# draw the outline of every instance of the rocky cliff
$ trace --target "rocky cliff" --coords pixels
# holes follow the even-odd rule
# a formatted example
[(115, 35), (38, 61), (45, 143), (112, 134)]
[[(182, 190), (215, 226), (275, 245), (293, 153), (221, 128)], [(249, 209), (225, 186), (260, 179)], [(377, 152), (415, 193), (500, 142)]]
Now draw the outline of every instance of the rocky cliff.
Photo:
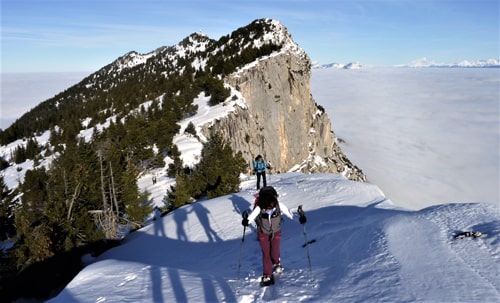
[[(311, 61), (307, 54), (294, 42), (286, 27), (276, 20), (268, 19), (259, 19), (244, 27), (238, 29), (216, 41), (198, 33), (192, 34), (175, 46), (159, 48), (147, 54), (139, 54), (133, 51), (126, 54), (57, 96), (43, 102), (33, 110), (23, 116), (4, 132), (0, 132), (0, 141), (10, 143), (17, 139), (46, 131), (54, 125), (63, 130), (64, 139), (106, 137), (119, 143), (122, 149), (134, 154), (137, 167), (145, 169), (155, 161), (148, 157), (157, 153), (153, 147), (162, 149), (161, 155), (169, 153), (172, 137), (184, 134), (184, 129), (178, 130), (177, 123), (196, 114), (195, 106), (191, 103), (202, 90), (207, 95), (218, 95), (227, 86), (239, 92), (241, 96), (222, 97), (210, 106), (214, 106), (222, 102), (227, 106), (235, 97), (242, 106), (236, 106), (228, 115), (209, 122), (201, 121), (195, 127), (202, 132), (196, 145), (201, 147), (201, 143), (214, 132), (227, 139), (235, 151), (241, 151), (249, 164), (259, 153), (274, 166), (273, 172), (298, 171), (308, 173), (323, 172), (340, 173), (352, 180), (364, 181), (365, 177), (361, 170), (352, 164), (339, 147), (329, 118), (322, 107), (316, 104), (310, 93)], [(104, 133), (91, 135), (94, 129), (107, 130), (110, 121), (120, 125), (118, 130), (114, 127)]]
[(307, 173), (326, 172), (342, 174), (351, 180), (365, 181), (366, 177), (361, 170), (351, 163), (339, 147), (328, 116), (322, 107), (316, 104), (310, 92), (311, 62), (306, 53), (297, 46), (284, 26), (278, 23), (274, 33), (287, 39), (282, 50), (273, 55), (264, 57), (238, 70), (225, 78), (225, 83), (237, 89), (243, 96), (247, 104), (247, 108), (241, 108), (222, 119), (205, 128), (205, 133), (216, 132), (230, 141), (234, 150), (241, 151), (250, 164), (256, 154), (262, 154), (265, 159), (273, 164), (273, 172), (296, 171)]

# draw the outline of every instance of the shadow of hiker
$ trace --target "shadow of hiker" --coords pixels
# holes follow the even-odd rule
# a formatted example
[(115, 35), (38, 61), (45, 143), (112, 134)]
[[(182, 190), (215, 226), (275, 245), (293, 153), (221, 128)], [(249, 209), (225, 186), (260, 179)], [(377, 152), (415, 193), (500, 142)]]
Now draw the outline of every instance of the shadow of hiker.
[(161, 237), (167, 237), (165, 230), (165, 229), (161, 215), (160, 211), (157, 209), (155, 209), (154, 221), (153, 222), (155, 233), (156, 236)]
[(163, 292), (162, 287), (163, 289), (162, 274), (161, 272), (163, 268), (155, 265), (151, 265), (153, 266), (150, 266), (150, 272), (152, 284), (152, 295), (154, 302), (163, 302), (165, 301), (163, 297)]
[[(234, 278), (235, 267), (232, 261), (237, 260), (238, 252), (235, 248), (239, 245), (239, 239), (235, 239), (218, 242), (199, 242), (183, 241), (166, 237), (158, 237), (153, 234), (143, 233), (142, 235), (129, 242), (126, 251), (125, 248), (118, 254), (112, 256), (113, 260), (120, 260), (148, 265), (150, 278), (151, 295), (155, 302), (188, 302), (192, 300), (192, 288), (202, 287), (204, 296), (202, 302), (219, 302), (224, 298), (229, 302), (236, 302), (237, 299), (230, 285), (229, 280)], [(214, 272), (214, 262), (221, 266)], [(142, 249), (150, 246), (154, 241), (154, 249)], [(220, 256), (220, 251), (225, 252), (224, 256)], [(137, 286), (142, 288), (144, 285)]]
[(177, 209), (173, 212), (174, 219), (176, 223), (177, 231), (177, 239), (180, 241), (188, 241), (188, 238), (184, 228), (184, 225), (187, 220), (187, 218), (188, 212), (186, 207), (182, 207)]
[(167, 268), (169, 279), (171, 283), (171, 289), (173, 290), (175, 298), (175, 302), (188, 302), (188, 300), (184, 285), (183, 284), (181, 278), (179, 274), (179, 270), (175, 268), (171, 267)]
[[(215, 225), (219, 219), (228, 219), (239, 227), (241, 222), (241, 217), (239, 213), (251, 207), (251, 202), (236, 194), (231, 197), (232, 205), (228, 200), (227, 211), (215, 213), (208, 205), (200, 202), (179, 208), (165, 216), (157, 219), (154, 225), (147, 226), (131, 235), (125, 240), (125, 244), (108, 253), (100, 260), (113, 259), (113, 263), (122, 261), (130, 262), (131, 266), (127, 270), (127, 274), (139, 276), (143, 276), (145, 265), (148, 269), (147, 276), (149, 280), (148, 290), (144, 293), (144, 280), (138, 278), (127, 282), (129, 290), (141, 297), (145, 295), (158, 302), (173, 300), (179, 302), (190, 301), (196, 293), (191, 290), (201, 287), (204, 297), (201, 301), (210, 302), (223, 301), (236, 302), (237, 298), (230, 283), (236, 277), (238, 254), (241, 241), (240, 237), (227, 239), (219, 233), (216, 237), (214, 231), (223, 231)], [(63, 302), (65, 298), (77, 300), (81, 297), (75, 296), (75, 288), (79, 289), (89, 287), (107, 279), (105, 275), (76, 286), (65, 288), (59, 297)], [(203, 227), (213, 242), (194, 242), (189, 240), (195, 231), (202, 232)], [(194, 215), (199, 217), (200, 225), (191, 230), (187, 227)], [(251, 264), (246, 262), (242, 268), (243, 272), (249, 272)], [(112, 293), (106, 293), (106, 298), (111, 301), (118, 298)], [(163, 235), (169, 235), (169, 231), (176, 233), (177, 237)], [(92, 266), (99, 266), (98, 261)]]
[(236, 213), (241, 215), (245, 210), (251, 210), (252, 204), (253, 206), (253, 201), (249, 201), (242, 197), (235, 194), (230, 197), (230, 199), (233, 205), (234, 210)]
[[(212, 228), (212, 223), (211, 225), (209, 217), (210, 211), (205, 207), (204, 207), (202, 203), (197, 203), (193, 204), (193, 210), (197, 215), (200, 222), (203, 227), (206, 234), (209, 242), (221, 242), (222, 240)], [(218, 223), (213, 220), (213, 224), (217, 224)]]

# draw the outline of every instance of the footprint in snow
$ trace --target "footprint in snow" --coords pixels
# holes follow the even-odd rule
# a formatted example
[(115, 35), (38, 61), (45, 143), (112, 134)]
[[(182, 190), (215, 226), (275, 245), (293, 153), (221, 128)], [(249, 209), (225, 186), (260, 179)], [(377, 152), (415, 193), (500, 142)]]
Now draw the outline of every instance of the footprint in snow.
[(134, 274), (130, 274), (125, 277), (125, 281), (122, 282), (118, 285), (119, 287), (124, 285), (128, 282), (133, 280), (137, 278), (138, 277)]

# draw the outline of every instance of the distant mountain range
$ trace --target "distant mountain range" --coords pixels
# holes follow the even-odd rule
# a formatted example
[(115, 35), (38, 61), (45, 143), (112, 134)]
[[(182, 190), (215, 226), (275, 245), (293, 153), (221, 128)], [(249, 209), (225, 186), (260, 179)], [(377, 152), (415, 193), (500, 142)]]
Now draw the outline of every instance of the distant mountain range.
[(360, 69), (362, 66), (363, 65), (359, 62), (351, 62), (346, 64), (338, 63), (332, 63), (320, 65), (319, 63), (313, 63), (312, 68), (315, 69), (325, 69), (329, 68), (344, 69)]
[(397, 67), (428, 67), (451, 68), (496, 68), (500, 67), (500, 59), (496, 59), (480, 60), (472, 61), (466, 60), (456, 63), (438, 63), (434, 61), (427, 58), (422, 58), (417, 60), (413, 61), (409, 64), (405, 64), (395, 65)]
[[(422, 58), (414, 61), (408, 64), (402, 64), (394, 65), (394, 67), (401, 67), (424, 68), (500, 68), (500, 59), (477, 60), (473, 61), (466, 60), (456, 63), (438, 63), (434, 61), (427, 58)], [(346, 64), (338, 63), (334, 63), (324, 64), (314, 63), (312, 67), (314, 69), (326, 69), (330, 68), (343, 69), (360, 69), (363, 65), (359, 62), (351, 62)]]

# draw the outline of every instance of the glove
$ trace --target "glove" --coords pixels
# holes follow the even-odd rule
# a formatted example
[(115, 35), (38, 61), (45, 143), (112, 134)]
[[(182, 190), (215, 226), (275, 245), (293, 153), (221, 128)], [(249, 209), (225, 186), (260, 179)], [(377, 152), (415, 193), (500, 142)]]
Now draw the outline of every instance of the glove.
[(247, 219), (243, 219), (242, 221), (242, 225), (245, 227), (247, 227), (249, 224), (249, 220)]
[(300, 224), (305, 224), (307, 221), (306, 217), (304, 216), (300, 216), (299, 219)]

